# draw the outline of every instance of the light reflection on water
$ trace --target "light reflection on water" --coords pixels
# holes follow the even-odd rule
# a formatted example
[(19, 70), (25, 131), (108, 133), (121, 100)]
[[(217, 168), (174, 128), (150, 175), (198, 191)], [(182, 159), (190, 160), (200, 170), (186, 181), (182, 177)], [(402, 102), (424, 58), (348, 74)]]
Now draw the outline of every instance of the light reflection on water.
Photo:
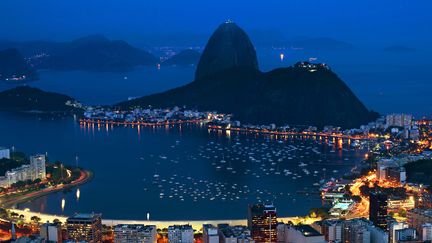
[[(246, 135), (231, 131), (229, 135), (221, 131), (211, 131), (204, 126), (188, 125), (164, 127), (111, 127), (100, 129), (95, 125), (79, 125), (71, 118), (55, 120), (47, 118), (24, 117), (2, 113), (0, 122), (10, 128), (0, 127), (0, 131), (3, 135), (0, 142), (4, 146), (15, 146), (17, 150), (29, 152), (48, 151), (51, 161), (60, 160), (66, 164), (76, 165), (79, 157), (79, 165), (94, 172), (94, 179), (86, 184), (68, 192), (58, 192), (18, 206), (22, 208), (29, 208), (33, 211), (37, 211), (68, 215), (77, 212), (102, 212), (106, 218), (119, 218), (146, 219), (146, 213), (151, 213), (153, 219), (200, 219), (245, 218), (247, 204), (259, 201), (273, 202), (277, 205), (280, 215), (291, 215), (306, 214), (310, 208), (322, 205), (315, 184), (324, 178), (337, 177), (348, 171), (362, 156), (362, 151), (349, 149), (346, 140), (343, 149), (339, 149), (337, 140), (331, 147), (328, 139), (306, 140), (286, 139), (280, 136)], [(35, 137), (39, 138), (38, 143), (33, 142)], [(154, 181), (157, 173), (158, 180)], [(302, 162), (307, 166), (300, 166)]]

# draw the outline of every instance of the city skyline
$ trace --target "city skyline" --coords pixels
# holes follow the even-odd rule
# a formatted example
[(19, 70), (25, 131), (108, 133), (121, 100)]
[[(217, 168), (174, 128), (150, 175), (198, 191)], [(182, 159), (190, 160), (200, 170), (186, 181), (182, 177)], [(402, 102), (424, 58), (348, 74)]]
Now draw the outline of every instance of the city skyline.
[(432, 127), (431, 78), (432, 2), (424, 0), (410, 2), (399, 0), (338, 2), (315, 0), (226, 1), (209, 2), (194, 0), (183, 2), (169, 0), (153, 1), (125, 0), (59, 1), (3, 0), (0, 4), (2, 10), (0, 30), (0, 242), (179, 243), (424, 243), (432, 241)]

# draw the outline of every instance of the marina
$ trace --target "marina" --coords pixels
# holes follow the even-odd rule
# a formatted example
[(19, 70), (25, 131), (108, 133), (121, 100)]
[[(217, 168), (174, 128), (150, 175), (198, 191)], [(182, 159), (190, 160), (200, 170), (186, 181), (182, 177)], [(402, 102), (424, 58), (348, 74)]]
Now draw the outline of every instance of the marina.
[[(345, 144), (342, 148), (331, 146), (324, 140), (285, 138), (268, 135), (246, 134), (238, 132), (226, 133), (209, 129), (204, 125), (187, 124), (166, 126), (124, 127), (84, 126), (72, 118), (64, 118), (58, 119), (29, 117), (4, 113), (1, 117), (2, 126), (1, 131), (5, 140), (11, 142), (5, 146), (13, 146), (17, 149), (28, 151), (48, 151), (49, 160), (63, 159), (63, 163), (81, 166), (95, 172), (91, 182), (74, 189), (47, 195), (17, 206), (21, 209), (59, 215), (67, 215), (77, 211), (101, 211), (107, 218), (118, 219), (127, 218), (139, 220), (145, 219), (148, 212), (154, 220), (175, 220), (187, 218), (192, 220), (207, 219), (233, 219), (246, 217), (245, 205), (259, 201), (294, 206), (281, 208), (279, 212), (283, 216), (306, 215), (310, 208), (321, 206), (320, 196), (316, 194), (323, 179), (339, 178), (364, 157), (363, 150)], [(20, 140), (19, 136), (25, 136), (35, 138), (44, 137), (46, 143), (42, 144), (29, 140)], [(126, 206), (120, 208), (116, 206), (132, 196), (135, 200), (128, 200)]]

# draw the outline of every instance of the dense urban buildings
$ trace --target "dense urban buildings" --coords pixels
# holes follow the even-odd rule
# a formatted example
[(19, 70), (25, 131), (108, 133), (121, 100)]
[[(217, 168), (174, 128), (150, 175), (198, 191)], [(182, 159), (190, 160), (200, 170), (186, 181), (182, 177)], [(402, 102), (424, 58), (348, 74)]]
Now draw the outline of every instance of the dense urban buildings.
[(67, 225), (67, 234), (69, 240), (78, 241), (85, 241), (91, 243), (97, 243), (102, 242), (102, 224), (101, 215), (92, 213), (93, 214), (86, 214), (78, 213), (73, 216), (68, 218), (66, 223)]
[(253, 205), (250, 205), (248, 209), (248, 226), (251, 231), (252, 238), (257, 242), (275, 242), (277, 238), (277, 218), (276, 209), (272, 204), (267, 205), (263, 204), (257, 204)]
[[(0, 146), (0, 176), (0, 242), (33, 243), (57, 242), (74, 243), (401, 243), (432, 243), (432, 63), (430, 59), (432, 52), (432, 1), (323, 1), (128, 1), (0, 1), (0, 58)], [(253, 32), (253, 39), (234, 21), (227, 19), (207, 38), (201, 33), (208, 33), (210, 26), (228, 14)], [(15, 148), (43, 152), (35, 155), (18, 152)], [(125, 38), (113, 40), (103, 35)], [(67, 40), (71, 35), (79, 38)]]
[(389, 127), (395, 126), (400, 127), (408, 127), (412, 125), (413, 116), (409, 114), (390, 114), (386, 116), (386, 126)]
[[(0, 187), (10, 187), (11, 185), (20, 181), (33, 181), (37, 179), (43, 180), (46, 179), (46, 159), (45, 155), (34, 155), (30, 157), (30, 164), (25, 164), (13, 169), (6, 171), (5, 175), (0, 177)], [(10, 158), (9, 151), (8, 149), (2, 149), (4, 150), (3, 154), (4, 158)]]
[(420, 239), (421, 238), (426, 238), (426, 239), (430, 237), (430, 223), (432, 223), (432, 210), (416, 208), (407, 212), (407, 222), (409, 226), (410, 227), (416, 229), (419, 234)]

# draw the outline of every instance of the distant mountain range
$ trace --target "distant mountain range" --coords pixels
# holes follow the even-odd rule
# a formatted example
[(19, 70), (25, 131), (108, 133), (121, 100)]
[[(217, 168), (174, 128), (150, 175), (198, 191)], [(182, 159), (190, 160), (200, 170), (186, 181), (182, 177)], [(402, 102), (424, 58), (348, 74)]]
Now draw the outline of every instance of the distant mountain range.
[(118, 104), (125, 109), (137, 106), (170, 107), (178, 105), (184, 105), (201, 110), (216, 110), (220, 112), (233, 114), (235, 118), (243, 122), (257, 124), (265, 124), (274, 123), (278, 125), (288, 124), (321, 126), (328, 125), (335, 125), (347, 128), (359, 126), (377, 118), (377, 114), (368, 110), (343, 81), (326, 66), (321, 64), (299, 63), (292, 67), (282, 68), (265, 73), (259, 72), (255, 49), (246, 33), (234, 23), (226, 22), (219, 26), (209, 40), (198, 64), (194, 81), (187, 85), (158, 94), (151, 95)]
[(71, 42), (51, 42), (43, 41), (21, 42), (14, 42), (6, 41), (0, 42), (0, 49), (9, 48), (16, 48), (27, 57), (31, 57), (30, 61), (34, 64), (35, 68), (40, 69), (67, 70), (109, 71), (122, 71), (130, 69), (137, 66), (146, 65), (156, 65), (158, 59), (149, 52), (133, 47), (124, 41), (118, 40), (110, 40), (100, 35), (94, 35), (78, 39)]
[(47, 113), (63, 113), (72, 112), (78, 110), (78, 109), (66, 104), (68, 102), (75, 102), (75, 99), (68, 96), (56, 93), (50, 92), (46, 92), (39, 89), (26, 86), (20, 86), (15, 88), (1, 92), (0, 93), (0, 111), (26, 112)]
[[(281, 47), (290, 48), (290, 47), (308, 50), (326, 50), (330, 51), (339, 50), (350, 50), (356, 48), (354, 44), (344, 41), (328, 37), (321, 37), (285, 36), (282, 32), (273, 30), (251, 30), (249, 33), (250, 38), (257, 48), (262, 48)], [(135, 37), (135, 42), (139, 43), (142, 46), (194, 46), (201, 46), (205, 44), (209, 36), (195, 33), (170, 33), (162, 35), (146, 35), (138, 37)]]
[[(27, 70), (45, 69), (66, 71), (73, 70), (98, 71), (126, 71), (138, 66), (150, 66), (155, 65), (159, 62), (158, 58), (149, 52), (132, 46), (126, 42), (121, 40), (111, 40), (101, 35), (93, 35), (66, 42), (36, 41), (16, 42), (18, 41), (0, 41), (0, 51), (8, 49), (16, 49), (22, 57), (26, 57), (26, 61), (31, 67), (19, 72), (10, 68), (16, 65), (19, 70), (23, 67), (17, 63), (13, 63), (6, 67), (4, 63), (0, 63), (0, 69), (4, 69), (12, 70), (12, 73), (5, 73), (6, 76), (21, 76), (22, 72), (26, 73), (27, 80), (32, 80), (37, 78), (36, 72)], [(355, 47), (348, 43), (328, 38), (299, 38), (288, 40), (278, 33), (270, 32), (266, 34), (261, 32), (255, 32), (255, 38), (260, 46), (273, 47), (296, 48), (310, 50), (347, 50), (352, 49)], [(162, 65), (176, 65), (180, 66), (191, 65), (197, 65), (200, 57), (198, 52), (189, 49), (183, 51), (163, 62)], [(222, 49), (221, 52), (228, 52), (229, 50)], [(178, 40), (181, 42), (186, 36)], [(193, 39), (196, 41), (196, 35)]]
[(0, 51), (0, 80), (8, 80), (12, 81), (13, 80), (24, 81), (33, 80), (38, 78), (36, 71), (33, 67), (32, 68), (18, 51), (17, 49), (11, 48)]
[(174, 66), (172, 65), (179, 66), (183, 66), (196, 65), (200, 59), (201, 53), (197, 51), (191, 49), (187, 49), (180, 52), (168, 59), (163, 62), (162, 61), (162, 65), (169, 65)]

